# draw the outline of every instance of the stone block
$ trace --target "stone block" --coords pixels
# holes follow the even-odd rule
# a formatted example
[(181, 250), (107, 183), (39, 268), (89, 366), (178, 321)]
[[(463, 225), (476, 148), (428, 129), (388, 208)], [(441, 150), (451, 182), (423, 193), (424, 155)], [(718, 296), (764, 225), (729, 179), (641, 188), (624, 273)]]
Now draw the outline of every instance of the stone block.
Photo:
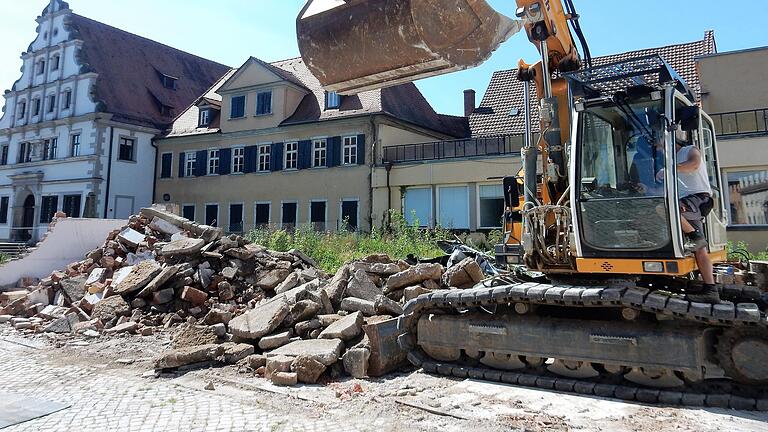
[(223, 354), (225, 348), (220, 345), (211, 344), (207, 345), (203, 345), (183, 348), (167, 351), (157, 358), (154, 363), (156, 369), (165, 369), (174, 368), (200, 362), (214, 361)]
[(131, 272), (123, 278), (116, 286), (113, 280), (114, 292), (117, 294), (123, 295), (135, 292), (141, 290), (151, 282), (162, 270), (159, 264), (153, 260), (148, 260), (140, 263), (133, 267)]
[(342, 358), (343, 365), (346, 372), (355, 378), (365, 378), (367, 375), (368, 365), (368, 361), (370, 357), (370, 351), (366, 348), (352, 348), (345, 353)]
[(271, 375), (270, 379), (274, 385), (283, 386), (295, 386), (298, 381), (296, 373), (292, 372), (276, 372)]
[(311, 384), (315, 384), (326, 369), (326, 366), (315, 359), (307, 356), (298, 356), (293, 362), (290, 369), (297, 374), (297, 378), (299, 382)]
[(91, 316), (93, 318), (99, 319), (103, 322), (106, 323), (117, 317), (130, 315), (130, 306), (119, 294), (114, 296), (105, 298), (96, 304), (93, 309)]
[(258, 287), (264, 290), (269, 291), (273, 290), (291, 274), (290, 270), (286, 269), (279, 268), (270, 270), (260, 273), (259, 277), (256, 284)]
[(384, 291), (389, 292), (394, 291), (419, 284), (427, 280), (440, 280), (443, 273), (443, 267), (436, 263), (432, 264), (422, 263), (403, 271), (388, 277)]
[(241, 315), (232, 319), (229, 323), (229, 329), (232, 334), (241, 338), (253, 340), (258, 339), (273, 332), (283, 321), (289, 313), (289, 306), (285, 297), (281, 296), (244, 313)]
[(339, 309), (350, 312), (354, 312), (358, 311), (363, 313), (366, 316), (372, 316), (376, 315), (376, 311), (374, 302), (356, 298), (352, 297), (346, 297), (342, 301)]
[(276, 355), (278, 356), (267, 357), (265, 365), (266, 367), (265, 372), (265, 376), (268, 380), (272, 375), (273, 373), (280, 372), (289, 372), (294, 359), (294, 357), (292, 357), (281, 355)]
[(174, 300), (175, 296), (175, 292), (173, 288), (168, 288), (153, 293), (151, 304), (157, 305), (166, 304)]
[(78, 276), (78, 277), (63, 279), (59, 282), (62, 290), (69, 302), (73, 303), (81, 300), (87, 293), (85, 286), (87, 277), (83, 276)]
[(348, 283), (345, 296), (353, 297), (363, 299), (363, 300), (374, 301), (376, 297), (382, 294), (382, 290), (373, 283), (365, 271), (359, 269), (354, 272)]
[(116, 334), (129, 332), (130, 333), (136, 333), (138, 327), (138, 323), (131, 321), (129, 321), (124, 323), (116, 325), (116, 326), (106, 330), (105, 331), (106, 334)]
[(280, 284), (275, 287), (275, 293), (280, 294), (288, 291), (294, 288), (300, 284), (301, 280), (301, 272), (293, 272), (288, 275)]
[(242, 343), (235, 343), (229, 342), (222, 344), (224, 351), (222, 357), (223, 362), (226, 364), (234, 364), (253, 354), (255, 350), (253, 345)]
[(364, 318), (362, 312), (354, 312), (341, 319), (334, 322), (322, 331), (317, 337), (321, 339), (340, 339), (346, 341), (352, 340), (362, 332), (362, 327), (364, 323)]
[(196, 305), (205, 303), (208, 298), (208, 294), (202, 291), (189, 286), (185, 286), (180, 297), (184, 300)]
[(277, 348), (287, 344), (290, 342), (292, 335), (291, 331), (289, 330), (283, 332), (263, 337), (259, 341), (258, 345), (260, 349), (265, 350), (269, 350)]
[(398, 303), (383, 295), (379, 295), (376, 299), (374, 303), (374, 307), (377, 314), (384, 315), (400, 316), (403, 312), (402, 306)]
[(273, 356), (281, 355), (295, 357), (304, 355), (313, 358), (323, 364), (329, 366), (338, 361), (344, 346), (343, 342), (339, 339), (318, 339), (314, 340), (298, 340), (277, 349), (267, 354), (269, 359)]
[(472, 258), (466, 258), (457, 264), (447, 269), (443, 277), (443, 281), (448, 287), (452, 287), (464, 289), (472, 287), (483, 280), (484, 276), (478, 263)]

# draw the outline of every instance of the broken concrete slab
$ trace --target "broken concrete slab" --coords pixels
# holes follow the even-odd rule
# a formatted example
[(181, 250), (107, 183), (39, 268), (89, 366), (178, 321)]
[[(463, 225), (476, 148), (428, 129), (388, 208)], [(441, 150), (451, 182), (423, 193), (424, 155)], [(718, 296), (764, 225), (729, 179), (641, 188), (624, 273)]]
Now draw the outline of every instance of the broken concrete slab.
[(253, 345), (241, 343), (235, 343), (230, 342), (222, 344), (224, 351), (221, 360), (226, 364), (234, 364), (253, 354), (255, 350)]
[(287, 278), (281, 283), (275, 287), (275, 293), (280, 294), (288, 291), (298, 286), (301, 281), (301, 272), (294, 272), (289, 274)]
[(100, 319), (102, 322), (107, 323), (113, 319), (120, 316), (129, 316), (131, 308), (129, 304), (119, 295), (115, 295), (104, 299), (97, 303), (94, 307), (91, 316), (93, 318)]
[(138, 295), (138, 297), (147, 297), (160, 288), (173, 277), (178, 273), (181, 267), (177, 265), (165, 267), (144, 287)]
[(68, 300), (72, 303), (79, 301), (88, 293), (85, 287), (87, 278), (83, 276), (64, 279), (59, 282), (61, 288)]
[(232, 334), (241, 338), (253, 340), (258, 339), (273, 332), (283, 321), (290, 311), (288, 303), (284, 295), (278, 298), (250, 310), (239, 316), (232, 319), (229, 323), (229, 329)]
[(112, 282), (112, 286), (115, 287), (121, 283), (125, 278), (133, 272), (134, 266), (126, 266), (128, 267), (123, 267), (117, 270), (113, 273)]
[(440, 280), (443, 273), (443, 269), (442, 265), (436, 263), (432, 264), (422, 263), (403, 271), (393, 275), (388, 278), (384, 289), (385, 293), (416, 285), (427, 280)]
[(339, 305), (346, 290), (351, 271), (351, 265), (343, 265), (337, 272), (326, 287), (324, 289), (328, 295), (331, 301), (335, 305)]
[(293, 372), (274, 372), (270, 378), (273, 384), (279, 386), (295, 386), (298, 381), (297, 374)]
[(115, 293), (120, 295), (129, 294), (142, 289), (159, 274), (162, 270), (161, 266), (154, 260), (147, 260), (149, 261), (144, 261), (133, 267), (133, 270), (120, 282), (115, 286), (114, 291)]
[(290, 372), (294, 357), (287, 356), (283, 355), (277, 355), (266, 358), (265, 366), (265, 378), (270, 379), (273, 373), (284, 372)]
[(208, 294), (202, 291), (195, 288), (189, 286), (185, 286), (182, 291), (181, 299), (189, 302), (196, 305), (200, 305), (205, 303), (208, 298)]
[(289, 325), (307, 320), (317, 315), (321, 308), (320, 305), (310, 300), (302, 300), (295, 303), (291, 308), (290, 314), (287, 319)]
[(217, 342), (219, 337), (216, 333), (215, 330), (208, 326), (191, 325), (187, 324), (180, 327), (173, 336), (172, 341), (172, 347), (177, 348), (213, 344)]
[(340, 309), (345, 311), (352, 312), (362, 312), (366, 316), (372, 316), (376, 315), (376, 310), (374, 302), (356, 298), (352, 297), (348, 297), (343, 299), (340, 306)]
[(155, 216), (149, 224), (149, 227), (154, 230), (163, 233), (167, 235), (172, 235), (178, 233), (182, 231), (179, 227), (174, 224), (163, 219)]
[(364, 300), (373, 301), (380, 295), (383, 294), (382, 290), (373, 283), (365, 271), (359, 269), (354, 272), (351, 279), (349, 280), (346, 291), (346, 296), (359, 298)]
[(199, 253), (206, 244), (205, 240), (201, 238), (180, 238), (182, 239), (175, 240), (163, 246), (160, 252), (160, 255), (167, 256), (174, 256), (193, 255)]
[(477, 262), (472, 258), (466, 258), (457, 264), (447, 269), (443, 277), (443, 282), (449, 287), (453, 287), (463, 289), (471, 288), (483, 280), (484, 276), (482, 270)]
[(278, 268), (264, 272), (260, 275), (256, 285), (260, 288), (264, 290), (269, 291), (273, 290), (282, 282), (288, 277), (291, 272), (287, 269)]
[(210, 344), (198, 346), (182, 348), (164, 352), (155, 360), (154, 365), (156, 369), (166, 369), (175, 368), (195, 363), (214, 361), (223, 354), (225, 348), (220, 345)]
[(106, 334), (116, 334), (129, 332), (130, 333), (135, 333), (138, 328), (138, 323), (131, 321), (129, 321), (124, 323), (116, 325), (116, 326), (106, 330), (105, 331)]
[(351, 348), (342, 357), (343, 366), (346, 372), (355, 378), (361, 379), (367, 377), (368, 363), (370, 356), (370, 351), (366, 348)]
[(377, 314), (384, 315), (388, 315), (398, 316), (403, 313), (403, 309), (401, 305), (397, 302), (392, 300), (384, 295), (380, 295), (375, 299), (374, 304), (375, 309)]
[(364, 318), (362, 312), (354, 312), (332, 323), (319, 334), (318, 338), (323, 339), (340, 339), (346, 341), (352, 340), (362, 332), (362, 327), (364, 323)]
[(291, 370), (297, 374), (297, 378), (299, 382), (310, 384), (315, 384), (327, 368), (326, 366), (315, 359), (307, 356), (300, 356), (295, 359), (291, 365)]
[(62, 334), (72, 333), (72, 328), (70, 322), (68, 318), (63, 316), (52, 321), (46, 325), (43, 329), (44, 332)]
[(133, 247), (137, 246), (146, 240), (146, 235), (142, 234), (137, 231), (130, 228), (126, 228), (118, 234), (118, 238), (122, 243)]
[(265, 350), (269, 350), (281, 347), (289, 343), (293, 334), (290, 330), (286, 330), (286, 331), (268, 336), (263, 337), (259, 340), (258, 345), (260, 349)]
[(330, 366), (337, 361), (341, 355), (344, 345), (340, 339), (319, 339), (315, 340), (301, 340), (292, 342), (269, 353), (267, 353), (268, 359), (274, 356), (281, 355), (293, 357), (297, 357), (303, 355), (313, 358), (326, 366)]

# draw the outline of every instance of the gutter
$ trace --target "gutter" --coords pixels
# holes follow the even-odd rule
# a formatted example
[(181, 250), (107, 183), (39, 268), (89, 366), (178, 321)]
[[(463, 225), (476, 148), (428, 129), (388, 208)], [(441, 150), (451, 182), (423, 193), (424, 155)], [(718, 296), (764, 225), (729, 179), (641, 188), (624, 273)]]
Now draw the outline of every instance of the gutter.
[(109, 125), (110, 131), (108, 159), (106, 180), (105, 198), (104, 219), (107, 219), (108, 215), (109, 203), (110, 187), (112, 179), (111, 174), (113, 152), (114, 132), (114, 127)]

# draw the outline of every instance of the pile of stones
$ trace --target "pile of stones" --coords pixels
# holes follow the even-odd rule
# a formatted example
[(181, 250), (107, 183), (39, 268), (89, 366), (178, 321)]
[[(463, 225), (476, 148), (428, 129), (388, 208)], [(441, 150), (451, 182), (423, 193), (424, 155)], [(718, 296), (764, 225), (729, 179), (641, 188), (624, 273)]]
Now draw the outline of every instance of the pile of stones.
[(86, 257), (25, 290), (0, 293), (0, 323), (9, 322), (18, 330), (97, 338), (131, 333), (147, 336), (167, 330), (172, 339), (171, 347), (154, 361), (156, 370), (173, 369), (199, 363), (239, 364), (241, 370), (263, 375), (277, 384), (315, 383), (323, 376), (336, 376), (346, 373), (359, 378), (367, 376), (373, 351), (365, 328), (400, 316), (404, 301), (444, 287), (467, 288), (484, 278), (479, 266), (470, 258), (447, 270), (440, 264), (410, 264), (377, 254), (342, 266), (333, 277), (322, 272), (311, 258), (297, 250), (278, 252), (250, 243), (238, 235), (224, 236), (220, 229), (199, 224), (152, 207), (130, 218), (128, 226), (111, 233), (101, 247), (88, 253)]

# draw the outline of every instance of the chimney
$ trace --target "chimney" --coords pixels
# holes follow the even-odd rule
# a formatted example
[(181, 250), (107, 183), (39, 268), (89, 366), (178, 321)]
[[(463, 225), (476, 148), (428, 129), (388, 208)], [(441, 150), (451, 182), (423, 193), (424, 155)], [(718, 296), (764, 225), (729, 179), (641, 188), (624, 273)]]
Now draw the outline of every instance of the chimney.
[(476, 94), (475, 90), (471, 89), (466, 89), (468, 90), (464, 90), (464, 116), (469, 117), (474, 111), (476, 107)]

